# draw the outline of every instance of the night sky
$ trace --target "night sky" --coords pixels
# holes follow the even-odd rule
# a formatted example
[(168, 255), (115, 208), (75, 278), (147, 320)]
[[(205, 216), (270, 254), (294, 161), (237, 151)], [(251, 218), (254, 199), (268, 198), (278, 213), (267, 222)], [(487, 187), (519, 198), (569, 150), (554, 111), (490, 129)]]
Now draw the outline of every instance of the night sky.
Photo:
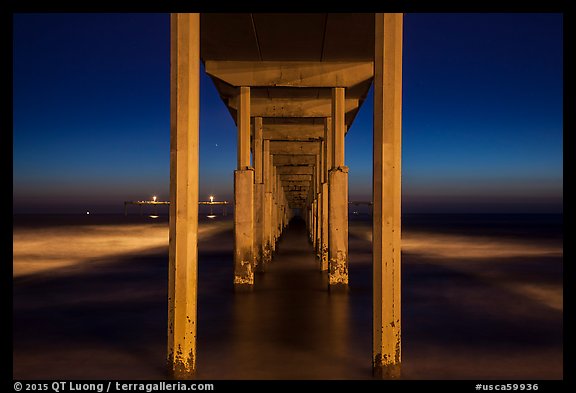
[[(487, 213), (492, 212), (527, 213), (562, 213), (562, 145), (563, 43), (561, 14), (406, 14), (404, 20), (403, 114), (403, 209), (404, 213), (431, 212)], [(122, 212), (124, 200), (148, 199), (157, 194), (160, 200), (169, 199), (169, 71), (169, 14), (15, 14), (14, 19), (13, 162), (14, 212), (82, 213), (88, 210), (95, 213)], [(201, 71), (200, 158), (200, 199), (205, 200), (212, 194), (219, 200), (232, 200), (233, 174), (236, 163), (236, 131), (234, 123), (207, 75)], [(346, 162), (350, 169), (350, 200), (369, 200), (371, 196), (372, 146), (372, 90), (346, 136)]]

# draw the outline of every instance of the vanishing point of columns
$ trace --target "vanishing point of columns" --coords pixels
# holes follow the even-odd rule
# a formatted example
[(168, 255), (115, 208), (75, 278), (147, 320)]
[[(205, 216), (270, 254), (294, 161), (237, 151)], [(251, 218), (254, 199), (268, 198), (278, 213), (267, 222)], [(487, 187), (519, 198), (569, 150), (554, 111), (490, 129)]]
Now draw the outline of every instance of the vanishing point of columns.
[[(345, 164), (345, 136), (349, 126), (346, 122), (347, 113), (359, 107), (360, 101), (347, 97), (347, 90), (362, 80), (374, 80), (373, 157), (373, 345), (372, 362), (375, 375), (384, 378), (399, 378), (401, 362), (401, 304), (400, 255), (402, 35), (402, 14), (378, 14), (374, 15), (374, 49), (372, 62), (345, 63), (288, 61), (205, 61), (206, 72), (236, 91), (227, 104), (235, 116), (238, 132), (237, 168), (234, 173), (234, 275), (231, 279), (236, 289), (250, 291), (258, 277), (255, 272), (265, 273), (267, 266), (272, 262), (277, 242), (296, 210), (306, 220), (309, 236), (318, 260), (318, 268), (328, 275), (329, 290), (346, 289), (348, 284), (348, 168)], [(168, 361), (170, 372), (175, 378), (192, 378), (196, 369), (198, 184), (199, 154), (199, 130), (200, 14), (171, 14), (171, 120), (169, 282)], [(328, 98), (305, 99), (295, 96), (272, 98), (252, 96), (252, 90), (279, 87), (324, 89), (330, 92)]]

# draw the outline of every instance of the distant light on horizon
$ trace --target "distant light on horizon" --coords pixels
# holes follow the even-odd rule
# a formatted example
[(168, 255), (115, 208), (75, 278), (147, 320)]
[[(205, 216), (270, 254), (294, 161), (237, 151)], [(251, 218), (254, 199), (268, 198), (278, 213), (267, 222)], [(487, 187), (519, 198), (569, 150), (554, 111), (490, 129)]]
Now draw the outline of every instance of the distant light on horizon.
[(157, 215), (149, 215), (149, 219), (150, 218), (156, 219), (160, 217)]
[(209, 196), (210, 202), (213, 202), (214, 200), (214, 196), (210, 195), (212, 196)]
[(212, 219), (216, 217), (217, 216), (212, 214), (205, 217)]
[(88, 211), (85, 213), (88, 215), (91, 213)]
[(157, 199), (157, 196), (153, 196), (152, 198), (155, 203)]

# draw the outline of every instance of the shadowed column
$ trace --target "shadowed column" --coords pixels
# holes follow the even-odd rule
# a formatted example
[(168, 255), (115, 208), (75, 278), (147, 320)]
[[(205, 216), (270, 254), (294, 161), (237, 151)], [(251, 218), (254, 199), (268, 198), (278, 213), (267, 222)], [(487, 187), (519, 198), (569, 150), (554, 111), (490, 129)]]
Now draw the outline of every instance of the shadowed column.
[(316, 161), (314, 181), (314, 186), (316, 202), (316, 220), (315, 253), (318, 258), (322, 257), (321, 256), (322, 228), (322, 196), (321, 192), (322, 190), (321, 186), (322, 182), (321, 180), (322, 174), (322, 149), (320, 149), (320, 153), (316, 155)]
[(328, 173), (332, 165), (332, 132), (331, 127), (332, 123), (332, 119), (329, 117), (324, 119), (324, 135), (323, 154), (324, 156), (322, 172), (323, 170), (322, 197), (322, 217), (323, 225), (321, 258), (321, 271), (327, 271), (329, 262), (329, 196)]
[(344, 111), (345, 89), (338, 87), (332, 89), (332, 137), (333, 157), (332, 168), (329, 175), (329, 284), (331, 288), (341, 287), (346, 288), (348, 284), (348, 169), (344, 164), (344, 142), (345, 134)]
[(254, 176), (254, 259), (255, 271), (263, 271), (264, 267), (262, 260), (264, 242), (263, 241), (264, 192), (263, 175), (263, 153), (262, 138), (263, 134), (262, 117), (254, 117), (254, 123), (253, 146)]
[(235, 205), (234, 222), (235, 243), (234, 250), (234, 284), (236, 288), (252, 287), (254, 281), (253, 234), (253, 195), (254, 171), (250, 166), (250, 87), (240, 87), (239, 90), (237, 118), (238, 132), (238, 167), (234, 174)]
[(277, 239), (278, 237), (277, 231), (278, 223), (277, 216), (278, 218), (278, 181), (276, 173), (276, 168), (273, 164), (271, 168), (272, 177), (271, 175), (272, 183), (272, 197), (273, 195), (272, 204), (272, 240), (271, 244), (272, 248), (272, 252), (276, 250)]
[(403, 14), (376, 13), (375, 19), (374, 107), (373, 158), (373, 350), (373, 366), (374, 374), (382, 378), (399, 378), (401, 359), (401, 188), (401, 115), (402, 93), (402, 42)]
[(199, 107), (200, 37), (200, 21), (199, 14), (171, 14), (171, 118), (170, 141), (170, 190), (169, 253), (168, 314), (168, 371), (174, 378), (185, 379), (193, 377), (196, 369), (197, 269), (198, 191), (199, 141)]
[(262, 233), (263, 237), (263, 250), (262, 259), (264, 267), (271, 262), (271, 250), (272, 213), (272, 196), (271, 175), (272, 157), (270, 154), (270, 141), (267, 139), (263, 141), (263, 167), (264, 193), (264, 200), (263, 229)]

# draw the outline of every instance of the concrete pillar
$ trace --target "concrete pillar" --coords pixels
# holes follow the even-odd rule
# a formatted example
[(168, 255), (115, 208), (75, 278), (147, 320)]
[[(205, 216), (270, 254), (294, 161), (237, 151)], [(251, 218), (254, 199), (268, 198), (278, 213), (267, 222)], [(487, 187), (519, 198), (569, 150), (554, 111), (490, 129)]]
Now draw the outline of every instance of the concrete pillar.
[(280, 237), (281, 233), (281, 216), (282, 192), (282, 186), (280, 177), (277, 173), (276, 168), (275, 168), (277, 186), (277, 190), (276, 223), (276, 235), (277, 241)]
[(311, 212), (312, 212), (311, 236), (311, 240), (314, 248), (316, 247), (316, 231), (317, 225), (316, 227), (317, 217), (317, 200), (314, 198), (312, 201), (312, 208)]
[(276, 250), (277, 232), (277, 211), (278, 207), (277, 194), (277, 184), (276, 167), (272, 164), (271, 171), (272, 193), (272, 214), (271, 219), (272, 217), (271, 240), (271, 248), (273, 252)]
[(276, 171), (277, 191), (277, 197), (276, 226), (276, 236), (278, 240), (279, 240), (281, 233), (281, 220), (282, 198), (282, 186), (280, 176), (279, 176)]
[(316, 209), (316, 218), (315, 251), (317, 257), (320, 258), (321, 254), (322, 228), (322, 197), (321, 192), (322, 162), (321, 153), (316, 155), (315, 176), (314, 175), (315, 187)]
[(239, 87), (237, 119), (238, 135), (237, 150), (237, 169), (241, 170), (250, 168), (250, 87)]
[(322, 233), (320, 263), (320, 271), (328, 271), (329, 254), (328, 250), (329, 228), (328, 220), (329, 214), (328, 210), (329, 202), (329, 198), (328, 183), (326, 182), (322, 184)]
[(250, 166), (250, 87), (240, 87), (238, 100), (239, 104), (237, 114), (238, 136), (238, 168), (235, 172), (234, 177), (235, 202), (234, 223), (235, 242), (234, 265), (234, 284), (236, 288), (251, 287), (254, 282), (254, 264), (253, 249), (254, 241), (253, 237), (254, 205), (253, 189), (254, 179), (254, 171)]
[(331, 287), (344, 286), (348, 286), (348, 200), (347, 196), (348, 192), (348, 168), (344, 166), (331, 170), (329, 176), (329, 247), (329, 283)]
[(285, 200), (285, 195), (284, 188), (282, 185), (281, 190), (281, 200), (280, 219), (280, 235), (282, 234), (285, 224), (285, 205), (286, 201)]
[(329, 263), (329, 200), (328, 177), (328, 173), (332, 166), (332, 154), (333, 150), (332, 145), (332, 117), (325, 118), (324, 127), (324, 131), (323, 156), (324, 156), (322, 172), (323, 172), (323, 182), (322, 186), (323, 194), (322, 217), (324, 230), (322, 234), (322, 244), (321, 267), (321, 271), (327, 271)]
[(347, 287), (348, 283), (348, 169), (344, 164), (344, 148), (345, 126), (344, 119), (345, 109), (344, 105), (345, 95), (345, 88), (332, 88), (332, 168), (329, 174), (329, 283), (331, 288), (342, 287)]
[(271, 262), (271, 229), (272, 206), (271, 177), (272, 157), (270, 154), (269, 140), (263, 140), (263, 169), (264, 191), (264, 209), (262, 221), (262, 227), (263, 247), (262, 258), (264, 269), (267, 264)]
[(171, 14), (171, 116), (170, 139), (170, 184), (169, 235), (168, 314), (168, 342), (167, 355), (169, 374), (178, 379), (187, 379), (193, 377), (196, 369), (197, 273), (198, 190), (199, 148), (199, 121), (200, 21), (199, 14)]
[(310, 241), (311, 239), (311, 207), (309, 203), (307, 201), (306, 206), (306, 217), (307, 217), (306, 221), (307, 229), (307, 233)]
[(255, 184), (263, 184), (263, 126), (262, 117), (255, 117), (254, 120), (253, 150), (253, 155), (255, 175)]
[(313, 237), (312, 236), (313, 215), (313, 202), (311, 196), (311, 192), (309, 192), (307, 198), (308, 217), (308, 221), (307, 225), (309, 241), (312, 242)]
[(262, 117), (255, 117), (254, 120), (253, 150), (254, 172), (254, 247), (254, 261), (255, 271), (264, 271), (264, 266), (262, 263), (262, 258), (264, 246), (263, 238), (264, 200), (263, 167), (263, 141), (262, 137), (263, 133)]
[(375, 17), (374, 109), (373, 156), (373, 349), (373, 369), (376, 376), (387, 379), (400, 377), (401, 353), (401, 161), (401, 115), (402, 93), (402, 44), (403, 14), (377, 13)]

